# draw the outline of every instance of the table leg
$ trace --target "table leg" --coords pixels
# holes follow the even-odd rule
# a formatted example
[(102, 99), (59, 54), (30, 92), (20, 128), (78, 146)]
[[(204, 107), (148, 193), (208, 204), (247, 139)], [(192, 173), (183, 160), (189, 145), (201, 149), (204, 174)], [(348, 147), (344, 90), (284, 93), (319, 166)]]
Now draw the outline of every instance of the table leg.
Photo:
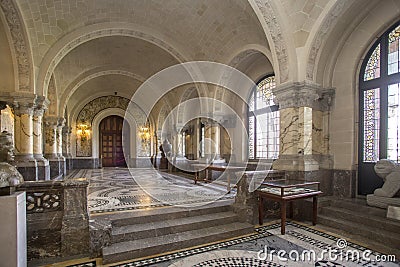
[(227, 189), (228, 195), (231, 191), (230, 182), (230, 175), (228, 172), (227, 177)]
[(197, 181), (199, 177), (199, 172), (197, 171), (195, 171), (195, 178), (194, 183), (197, 184)]
[(286, 201), (282, 200), (281, 203), (281, 234), (284, 235), (285, 233), (286, 216)]
[(261, 225), (263, 224), (264, 210), (263, 199), (260, 195), (259, 197), (259, 207), (258, 205), (259, 211), (259, 224)]
[(317, 213), (318, 209), (317, 204), (317, 196), (314, 196), (313, 199), (313, 222), (312, 220), (313, 225), (316, 225), (317, 221)]
[(293, 213), (294, 215), (293, 208), (293, 201), (290, 201), (289, 204), (289, 218), (293, 219)]

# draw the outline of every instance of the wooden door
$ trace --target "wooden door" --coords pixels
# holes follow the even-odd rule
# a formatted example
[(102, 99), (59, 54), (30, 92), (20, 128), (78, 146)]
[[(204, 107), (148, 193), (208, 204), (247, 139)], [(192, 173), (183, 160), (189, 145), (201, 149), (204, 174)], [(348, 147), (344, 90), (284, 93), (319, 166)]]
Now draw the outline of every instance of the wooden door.
[(109, 116), (101, 121), (100, 126), (100, 151), (102, 159), (102, 167), (125, 167), (126, 164), (123, 152), (122, 133), (124, 118), (117, 116)]

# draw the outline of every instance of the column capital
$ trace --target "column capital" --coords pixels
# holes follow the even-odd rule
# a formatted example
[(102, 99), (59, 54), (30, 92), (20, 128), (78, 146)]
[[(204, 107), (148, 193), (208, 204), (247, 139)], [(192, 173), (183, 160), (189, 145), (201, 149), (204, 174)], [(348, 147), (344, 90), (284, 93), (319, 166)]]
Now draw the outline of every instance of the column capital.
[(65, 122), (66, 122), (65, 118), (61, 117), (58, 117), (57, 123), (57, 127), (63, 128), (65, 126)]
[(308, 81), (304, 81), (302, 82), (290, 82), (282, 84), (273, 89), (273, 93), (275, 96), (275, 102), (280, 105), (280, 109), (302, 107), (310, 107), (321, 110), (329, 110), (331, 103), (332, 96), (334, 95), (334, 88), (324, 88), (319, 84)]
[(55, 128), (59, 125), (58, 124), (59, 117), (53, 116), (45, 116), (44, 118), (44, 122), (47, 127)]
[(46, 97), (42, 96), (38, 96), (35, 101), (35, 105), (34, 114), (36, 116), (43, 116), (44, 112), (46, 111), (48, 107), (50, 102)]

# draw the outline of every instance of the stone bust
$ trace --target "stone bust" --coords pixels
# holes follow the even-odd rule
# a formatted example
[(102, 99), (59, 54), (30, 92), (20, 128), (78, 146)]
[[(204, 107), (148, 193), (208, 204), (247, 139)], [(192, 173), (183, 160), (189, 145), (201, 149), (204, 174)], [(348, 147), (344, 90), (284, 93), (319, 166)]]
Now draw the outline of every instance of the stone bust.
[(5, 187), (13, 187), (19, 184), (24, 182), (22, 175), (18, 171), (15, 167), (9, 164), (13, 159), (13, 151), (12, 136), (10, 133), (3, 131), (0, 135), (0, 188)]
[(387, 159), (383, 159), (378, 161), (374, 167), (376, 174), (383, 179), (384, 183), (382, 187), (375, 190), (374, 192), (374, 196), (387, 197), (391, 198), (399, 195), (400, 191), (400, 166), (393, 161)]

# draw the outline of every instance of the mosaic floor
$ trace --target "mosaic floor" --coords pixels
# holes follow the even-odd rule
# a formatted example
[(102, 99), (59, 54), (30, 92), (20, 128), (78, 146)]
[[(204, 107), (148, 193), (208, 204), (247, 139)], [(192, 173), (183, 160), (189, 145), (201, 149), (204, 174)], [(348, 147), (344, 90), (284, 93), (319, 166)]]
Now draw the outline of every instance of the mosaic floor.
[(91, 214), (129, 210), (176, 205), (174, 206), (202, 205), (220, 199), (230, 199), (235, 197), (235, 189), (229, 194), (227, 194), (225, 187), (213, 184), (209, 184), (199, 183), (195, 185), (192, 180), (168, 173), (159, 172), (148, 169), (105, 168), (101, 169), (74, 170), (68, 177), (87, 177), (89, 181), (88, 208)]
[[(334, 267), (345, 266), (353, 267), (365, 266), (369, 267), (376, 266), (392, 267), (396, 266), (400, 266), (398, 261), (396, 262), (392, 260), (384, 262), (377, 261), (380, 257), (385, 256), (373, 251), (369, 252), (367, 248), (344, 240), (313, 228), (293, 222), (288, 222), (287, 227), (286, 235), (280, 235), (280, 226), (278, 223), (256, 229), (256, 233), (251, 235), (213, 244), (146, 259), (119, 264), (109, 265), (115, 267), (126, 267), (141, 266), (164, 267), (168, 266), (175, 267), (203, 267), (207, 266), (230, 267), (271, 266), (330, 266)], [(72, 266), (92, 267), (96, 265), (95, 261)], [(307, 255), (313, 255), (311, 251), (315, 252), (315, 257), (307, 258)], [(323, 251), (333, 251), (331, 254)], [(305, 261), (300, 256), (305, 255)]]

